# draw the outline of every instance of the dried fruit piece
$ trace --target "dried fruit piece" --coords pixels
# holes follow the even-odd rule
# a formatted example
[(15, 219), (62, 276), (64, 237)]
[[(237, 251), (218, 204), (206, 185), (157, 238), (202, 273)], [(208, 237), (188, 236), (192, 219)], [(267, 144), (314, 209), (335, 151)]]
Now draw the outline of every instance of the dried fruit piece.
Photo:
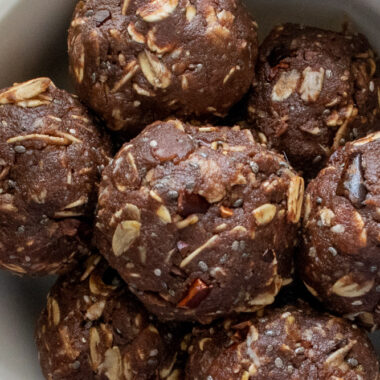
[(141, 223), (137, 221), (133, 220), (127, 220), (118, 224), (113, 236), (112, 243), (112, 247), (113, 251), (116, 256), (120, 256), (128, 250), (140, 235)]
[(367, 194), (367, 190), (365, 186), (364, 181), (363, 172), (361, 162), (361, 155), (357, 153), (348, 163), (347, 161), (343, 171), (342, 176), (337, 188), (337, 194), (348, 198), (355, 207), (358, 208), (362, 207), (362, 206)]
[(302, 208), (304, 193), (304, 178), (297, 176), (295, 176), (291, 179), (288, 191), (288, 197), (287, 216), (288, 220), (293, 223), (297, 223), (300, 219)]
[(160, 21), (170, 16), (175, 10), (178, 4), (178, 0), (152, 0), (140, 7), (135, 13), (140, 16), (144, 21), (149, 22), (155, 22)]
[(221, 206), (220, 209), (220, 213), (223, 218), (227, 218), (231, 217), (234, 213), (234, 210), (227, 207)]
[(178, 307), (187, 308), (194, 308), (198, 307), (203, 300), (208, 296), (211, 290), (211, 288), (200, 279), (196, 279), (193, 283), (188, 291), (187, 295), (178, 303)]

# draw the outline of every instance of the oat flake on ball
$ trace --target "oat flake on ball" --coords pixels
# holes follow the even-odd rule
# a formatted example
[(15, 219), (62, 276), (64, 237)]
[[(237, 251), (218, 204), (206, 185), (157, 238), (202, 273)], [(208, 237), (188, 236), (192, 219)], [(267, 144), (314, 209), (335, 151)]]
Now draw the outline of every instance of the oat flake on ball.
[(367, 327), (373, 329), (378, 328), (380, 323), (380, 131), (353, 142), (333, 154), (327, 165), (308, 186), (305, 202), (304, 233), (304, 244), (298, 259), (299, 271), (302, 278), (310, 292), (324, 303), (326, 307), (351, 319), (356, 319)]
[(268, 308), (261, 315), (239, 320), (227, 320), (220, 324), (207, 329), (195, 329), (192, 343), (189, 348), (189, 358), (186, 370), (186, 380), (351, 380), (376, 380), (380, 379), (379, 366), (374, 349), (365, 333), (344, 319), (314, 310), (302, 301), (295, 306), (291, 305), (276, 309)]
[(96, 242), (100, 250), (151, 312), (163, 319), (194, 320), (206, 323), (220, 316), (237, 312), (250, 312), (272, 303), (281, 286), (291, 280), (292, 255), (303, 198), (303, 179), (295, 174), (282, 157), (255, 142), (250, 131), (233, 128), (207, 126), (195, 127), (176, 120), (151, 124), (136, 138), (124, 145), (103, 174), (100, 191), (96, 230)]
[(125, 132), (129, 135), (138, 133), (149, 123), (173, 114), (183, 117), (224, 116), (232, 105), (242, 98), (252, 82), (258, 46), (256, 30), (257, 26), (239, 0), (196, 0), (191, 2), (187, 0), (88, 0), (78, 2), (70, 29), (68, 41), (71, 71), (77, 91), (81, 99), (103, 118), (111, 129)]
[(115, 271), (110, 268), (99, 256), (92, 256), (84, 266), (80, 266), (71, 273), (60, 278), (52, 288), (47, 299), (47, 305), (41, 314), (36, 331), (36, 339), (43, 373), (48, 380), (179, 380), (179, 370), (173, 369), (178, 346), (181, 338), (181, 329), (177, 329), (176, 333), (169, 327), (158, 324), (128, 290)]
[(87, 111), (79, 101), (65, 91), (57, 89), (49, 78), (37, 78), (0, 91), (0, 267), (21, 275), (25, 274), (40, 275), (57, 273), (69, 269), (75, 262), (77, 257), (88, 252), (83, 240), (89, 233), (97, 196), (97, 188), (100, 177), (100, 170), (109, 162), (110, 146), (109, 141), (94, 125)]
[(250, 97), (248, 111), (256, 126), (268, 139), (269, 147), (285, 152), (291, 163), (297, 170), (303, 170), (306, 177), (312, 177), (323, 167), (331, 152), (349, 140), (364, 136), (371, 131), (380, 128), (378, 94), (380, 93), (379, 80), (375, 74), (376, 70), (375, 55), (366, 38), (362, 35), (352, 35), (292, 24), (285, 24), (274, 29), (266, 39), (261, 47), (257, 67), (257, 80)]

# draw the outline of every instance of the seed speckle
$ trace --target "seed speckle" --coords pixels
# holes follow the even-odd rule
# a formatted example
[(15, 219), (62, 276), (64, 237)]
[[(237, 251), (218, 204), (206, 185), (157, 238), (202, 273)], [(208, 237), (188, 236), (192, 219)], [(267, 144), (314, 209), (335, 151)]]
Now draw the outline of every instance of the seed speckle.
[(281, 358), (277, 357), (275, 360), (275, 366), (278, 368), (283, 368), (283, 362)]
[(203, 261), (199, 261), (198, 266), (201, 270), (201, 271), (206, 272), (208, 271), (208, 265)]

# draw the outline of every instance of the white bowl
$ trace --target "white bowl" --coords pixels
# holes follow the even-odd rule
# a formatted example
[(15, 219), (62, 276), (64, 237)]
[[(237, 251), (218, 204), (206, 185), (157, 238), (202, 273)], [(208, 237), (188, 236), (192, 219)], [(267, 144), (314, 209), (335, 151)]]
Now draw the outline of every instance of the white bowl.
[[(58, 86), (71, 90), (67, 74), (66, 39), (66, 32), (76, 0), (0, 0), (0, 88), (38, 76), (50, 76)], [(42, 380), (34, 340), (34, 325), (39, 312), (44, 305), (46, 294), (54, 279), (38, 279), (18, 278), (0, 270), (0, 298), (1, 302), (0, 323), (0, 380)], [(253, 15), (259, 24), (261, 39), (276, 24), (289, 21), (340, 30), (343, 22), (348, 21), (356, 29), (366, 34), (374, 47), (380, 54), (380, 0), (246, 0)], [(379, 354), (380, 352), (380, 333), (371, 335)]]

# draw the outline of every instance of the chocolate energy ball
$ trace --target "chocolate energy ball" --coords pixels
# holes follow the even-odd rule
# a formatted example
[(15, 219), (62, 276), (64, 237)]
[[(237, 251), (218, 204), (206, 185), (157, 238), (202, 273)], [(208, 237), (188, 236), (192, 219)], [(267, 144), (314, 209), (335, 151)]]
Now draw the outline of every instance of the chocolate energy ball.
[(74, 272), (59, 279), (48, 295), (47, 304), (39, 319), (36, 332), (36, 340), (39, 351), (41, 367), (47, 380), (154, 380), (161, 379), (180, 380), (172, 369), (176, 357), (177, 339), (166, 326), (161, 326), (154, 321), (122, 282), (116, 272), (97, 256), (92, 256), (84, 268), (78, 267)]
[(253, 140), (250, 130), (209, 126), (197, 127), (174, 120), (157, 122), (147, 127), (139, 136), (123, 146), (112, 162), (104, 171), (101, 184), (95, 236), (98, 248), (149, 310), (165, 320), (197, 320), (205, 324), (217, 317), (236, 312), (251, 312), (271, 303), (282, 285), (291, 281), (292, 253), (303, 200), (303, 179), (297, 176), (280, 155), (275, 154)]
[(276, 27), (263, 43), (260, 50), (257, 71), (257, 81), (253, 88), (248, 109), (250, 117), (254, 120), (254, 124), (268, 139), (269, 147), (285, 152), (294, 167), (305, 172), (306, 176), (311, 177), (317, 174), (318, 170), (323, 167), (331, 152), (347, 141), (364, 136), (371, 131), (380, 128), (378, 96), (380, 81), (375, 76), (376, 66), (374, 53), (365, 36), (340, 33), (292, 24)]
[(380, 378), (378, 362), (373, 348), (365, 333), (345, 320), (328, 314), (315, 311), (304, 303), (294, 306), (288, 306), (274, 310), (270, 309), (260, 317), (254, 317), (235, 323), (227, 319), (224, 324), (205, 329), (195, 329), (193, 341), (189, 348), (189, 358), (186, 370), (186, 380), (300, 380), (376, 380)]
[(88, 0), (78, 2), (70, 28), (68, 41), (71, 71), (79, 97), (104, 119), (112, 130), (123, 131), (130, 135), (140, 131), (148, 124), (173, 114), (184, 117), (224, 116), (232, 105), (246, 94), (253, 78), (258, 47), (257, 26), (239, 0), (198, 0), (191, 2), (184, 0)]
[(327, 167), (309, 184), (305, 201), (304, 234), (304, 245), (298, 260), (300, 274), (311, 293), (323, 301), (328, 308), (351, 318), (356, 318), (367, 326), (374, 329), (380, 324), (380, 131), (349, 144), (332, 155)]
[(100, 171), (109, 160), (107, 156), (110, 150), (109, 142), (94, 125), (86, 110), (73, 96), (62, 90), (57, 89), (49, 78), (38, 78), (0, 91), (0, 267), (21, 275), (25, 274), (40, 275), (56, 273), (68, 269), (79, 254), (84, 254), (88, 251), (82, 243), (89, 233), (89, 224), (95, 207)]

